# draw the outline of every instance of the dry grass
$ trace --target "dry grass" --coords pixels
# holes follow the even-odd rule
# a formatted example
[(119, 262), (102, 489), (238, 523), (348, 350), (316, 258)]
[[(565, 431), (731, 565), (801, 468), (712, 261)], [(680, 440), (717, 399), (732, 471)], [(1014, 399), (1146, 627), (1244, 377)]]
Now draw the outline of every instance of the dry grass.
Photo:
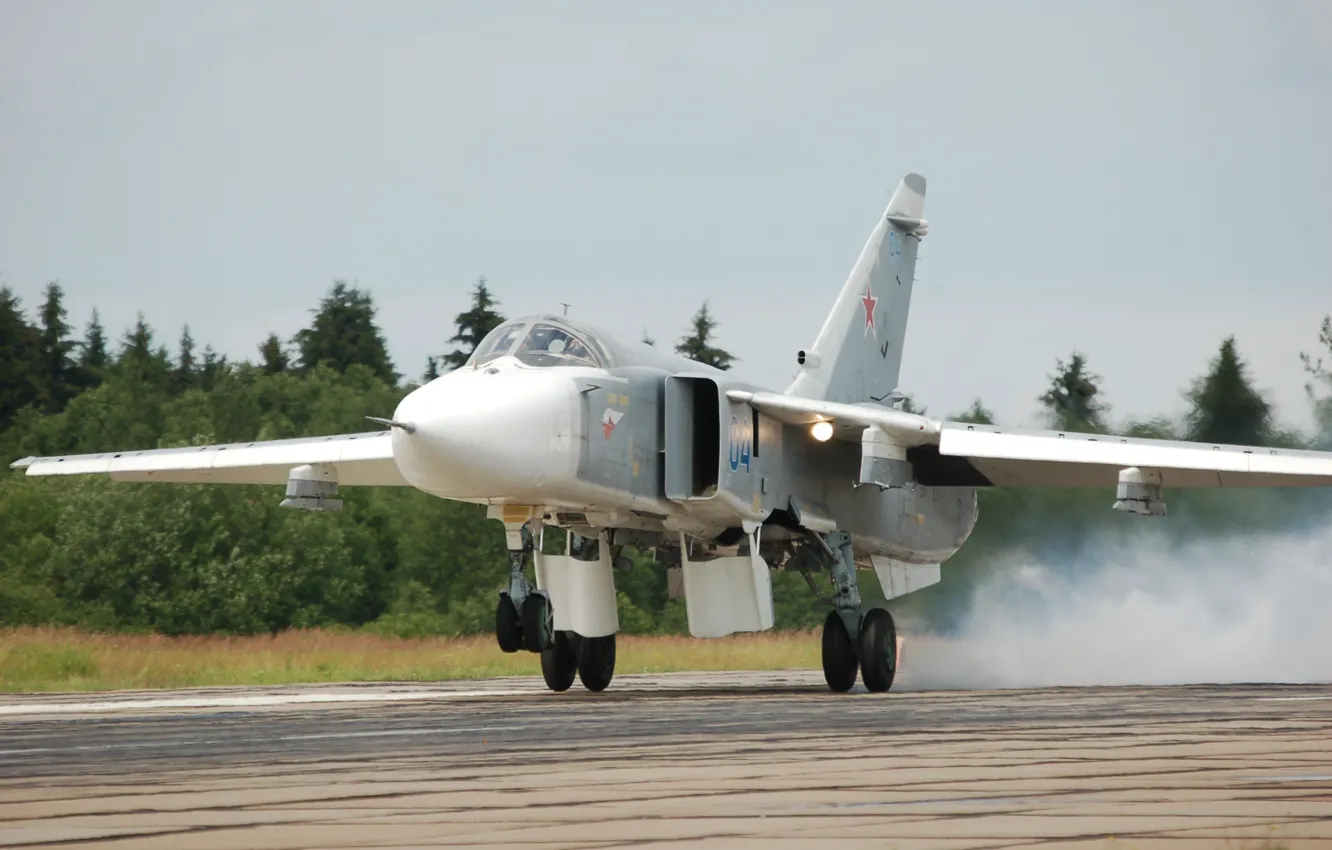
[[(492, 637), (405, 639), (385, 638), (357, 632), (291, 631), (274, 636), (226, 637), (97, 634), (68, 629), (21, 629), (0, 632), (0, 692), (71, 691), (223, 685), (275, 685), (317, 682), (380, 681), (432, 681), (540, 674), (539, 658), (529, 653), (502, 654)], [(771, 632), (707, 640), (673, 636), (618, 636), (616, 673), (722, 670), (763, 670), (819, 667), (819, 636), (805, 632)]]

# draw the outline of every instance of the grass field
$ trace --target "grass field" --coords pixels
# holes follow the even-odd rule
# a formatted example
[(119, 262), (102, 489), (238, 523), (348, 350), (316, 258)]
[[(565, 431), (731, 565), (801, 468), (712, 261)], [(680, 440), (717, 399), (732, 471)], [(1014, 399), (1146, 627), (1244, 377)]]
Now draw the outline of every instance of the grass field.
[[(355, 632), (291, 631), (272, 636), (227, 637), (97, 634), (68, 629), (20, 629), (0, 632), (0, 692), (73, 691), (225, 685), (275, 685), (299, 683), (366, 681), (430, 681), (540, 674), (539, 657), (525, 652), (505, 655), (497, 647), (493, 637), (396, 639)], [(706, 640), (674, 636), (618, 636), (616, 673), (722, 670), (762, 670), (819, 667), (819, 635), (805, 632), (770, 632)]]

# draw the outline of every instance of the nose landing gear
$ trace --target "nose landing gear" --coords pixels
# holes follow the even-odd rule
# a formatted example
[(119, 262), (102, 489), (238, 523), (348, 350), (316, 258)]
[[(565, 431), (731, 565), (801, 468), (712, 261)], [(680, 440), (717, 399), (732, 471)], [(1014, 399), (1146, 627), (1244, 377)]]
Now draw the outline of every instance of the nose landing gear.
[(496, 610), (495, 633), (500, 650), (508, 653), (524, 650), (540, 655), (543, 680), (553, 692), (567, 691), (577, 677), (588, 691), (599, 692), (608, 687), (613, 677), (615, 662), (615, 633), (598, 637), (586, 637), (572, 631), (554, 629), (554, 608), (549, 592), (533, 586), (525, 577), (524, 566), (528, 553), (535, 552), (535, 543), (528, 525), (511, 530), (506, 523), (506, 530), (521, 533), (510, 533), (510, 544), (522, 546), (509, 550), (510, 575), (508, 588), (500, 593)]

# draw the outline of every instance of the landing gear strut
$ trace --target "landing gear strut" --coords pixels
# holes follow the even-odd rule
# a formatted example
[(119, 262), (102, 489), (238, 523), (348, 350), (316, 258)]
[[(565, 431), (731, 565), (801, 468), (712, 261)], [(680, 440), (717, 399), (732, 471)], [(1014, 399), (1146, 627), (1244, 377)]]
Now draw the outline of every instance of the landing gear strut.
[(509, 549), (509, 587), (501, 592), (496, 611), (496, 637), (501, 650), (509, 654), (523, 648), (539, 653), (549, 646), (552, 632), (549, 626), (551, 619), (550, 605), (546, 595), (533, 587), (524, 574), (524, 565), (528, 553), (536, 550), (529, 527), (523, 525), (518, 536), (520, 548)]
[[(554, 624), (554, 610), (550, 595), (527, 580), (525, 570), (527, 554), (536, 552), (536, 543), (527, 523), (519, 529), (515, 525), (506, 527), (511, 546), (519, 546), (509, 550), (509, 585), (500, 593), (496, 611), (496, 640), (503, 652), (526, 650), (540, 655), (543, 678), (550, 689), (557, 692), (567, 691), (577, 677), (589, 691), (600, 692), (610, 684), (615, 666), (615, 633), (599, 637), (585, 637), (573, 631), (556, 631)], [(599, 552), (598, 541), (571, 535), (570, 556), (581, 560), (596, 560)]]
[(878, 607), (863, 613), (856, 575), (850, 535), (842, 531), (836, 531), (818, 539), (831, 573), (836, 592), (833, 600), (834, 608), (825, 620), (822, 639), (822, 664), (826, 683), (834, 692), (847, 692), (853, 687), (859, 670), (867, 689), (872, 692), (883, 692), (890, 689), (896, 672), (896, 632), (891, 613)]

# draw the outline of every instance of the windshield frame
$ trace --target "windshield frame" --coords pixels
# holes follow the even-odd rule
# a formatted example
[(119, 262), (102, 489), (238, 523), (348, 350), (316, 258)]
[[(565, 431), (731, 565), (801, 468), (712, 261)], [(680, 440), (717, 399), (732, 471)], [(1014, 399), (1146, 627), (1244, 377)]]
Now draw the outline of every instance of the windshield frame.
[[(512, 356), (525, 366), (531, 368), (579, 367), (608, 369), (614, 362), (605, 344), (589, 331), (581, 330), (552, 316), (539, 316), (523, 320), (515, 320), (501, 324), (484, 337), (472, 357), (470, 365), (475, 369), (505, 356)], [(554, 331), (581, 345), (587, 356), (565, 355), (561, 352), (535, 351), (523, 348), (533, 337), (533, 333)]]

